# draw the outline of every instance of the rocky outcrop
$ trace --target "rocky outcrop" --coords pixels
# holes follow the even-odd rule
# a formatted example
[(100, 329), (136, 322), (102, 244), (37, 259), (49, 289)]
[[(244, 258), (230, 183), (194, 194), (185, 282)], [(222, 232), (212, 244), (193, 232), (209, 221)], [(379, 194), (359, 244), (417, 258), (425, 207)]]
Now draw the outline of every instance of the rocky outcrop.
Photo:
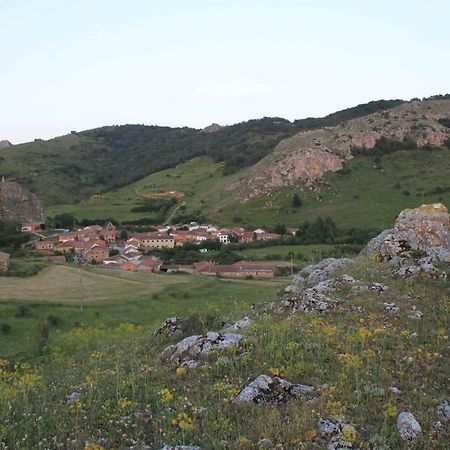
[(206, 133), (213, 133), (218, 131), (222, 128), (219, 124), (215, 123), (212, 123), (212, 124), (202, 129), (201, 132)]
[(310, 394), (314, 392), (314, 388), (311, 386), (296, 384), (290, 382), (279, 377), (272, 377), (264, 374), (259, 376), (253, 381), (243, 388), (243, 389), (233, 401), (236, 403), (275, 403), (279, 404), (283, 403), (289, 399), (295, 399)]
[(5, 148), (11, 147), (12, 145), (10, 141), (6, 140), (1, 140), (0, 143), (0, 149)]
[(195, 368), (201, 364), (206, 357), (224, 350), (231, 350), (239, 347), (240, 343), (245, 339), (242, 335), (234, 333), (227, 333), (209, 332), (205, 335), (195, 335), (187, 337), (175, 345), (171, 345), (165, 348), (159, 357), (165, 365), (177, 365), (189, 368)]
[(407, 102), (386, 112), (380, 112), (346, 122), (338, 126), (303, 132), (282, 141), (275, 147), (274, 151), (251, 168), (245, 177), (232, 183), (229, 187), (230, 191), (236, 189), (238, 199), (244, 202), (253, 197), (268, 194), (281, 187), (294, 185), (300, 181), (309, 187), (328, 172), (342, 170), (346, 160), (352, 159), (352, 150), (356, 147), (372, 149), (382, 137), (398, 141), (413, 141), (417, 146), (432, 145), (443, 145), (446, 140), (450, 138), (450, 129), (440, 124), (437, 120), (450, 117), (450, 100), (433, 100)]
[(328, 258), (319, 262), (319, 263), (307, 266), (294, 276), (290, 286), (286, 288), (285, 292), (298, 292), (303, 288), (315, 286), (321, 282), (330, 279), (332, 276), (352, 262), (352, 260), (347, 258)]
[(36, 195), (30, 192), (15, 182), (0, 182), (0, 218), (10, 221), (17, 221), (21, 223), (40, 222), (45, 224), (45, 215), (43, 207), (40, 201)]
[(387, 261), (393, 266), (392, 275), (397, 278), (406, 278), (419, 275), (431, 279), (447, 279), (449, 274), (435, 266), (439, 263), (450, 263), (450, 218), (447, 208), (438, 202), (437, 204), (423, 205), (417, 208), (402, 211), (395, 222), (394, 228), (383, 232), (372, 240), (360, 254), (375, 258), (382, 261)]

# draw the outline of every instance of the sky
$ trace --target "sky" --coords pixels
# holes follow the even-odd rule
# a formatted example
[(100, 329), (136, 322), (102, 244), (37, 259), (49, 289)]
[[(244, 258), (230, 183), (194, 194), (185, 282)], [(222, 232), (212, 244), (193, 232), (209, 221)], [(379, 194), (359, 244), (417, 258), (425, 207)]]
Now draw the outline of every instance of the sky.
[(375, 1), (333, 0), (239, 0), (181, 0), (0, 0), (0, 138), (16, 143), (52, 137), (105, 125), (133, 123), (202, 128), (214, 122), (224, 125), (267, 116), (294, 119), (323, 115), (373, 100), (399, 98), (408, 99), (450, 92), (450, 2), (446, 0), (379, 0)]

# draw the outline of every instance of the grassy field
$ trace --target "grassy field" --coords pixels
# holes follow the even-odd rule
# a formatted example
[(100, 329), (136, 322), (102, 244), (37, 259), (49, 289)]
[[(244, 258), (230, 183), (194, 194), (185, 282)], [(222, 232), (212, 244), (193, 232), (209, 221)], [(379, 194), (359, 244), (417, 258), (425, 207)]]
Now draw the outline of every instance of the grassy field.
[[(369, 290), (352, 290), (347, 285), (335, 293), (345, 304), (322, 315), (274, 311), (259, 314), (247, 306), (246, 312), (255, 320), (251, 326), (240, 331), (245, 337), (245, 343), (238, 348), (222, 350), (202, 359), (203, 366), (190, 370), (180, 365), (163, 364), (159, 355), (165, 347), (180, 341), (181, 337), (154, 337), (151, 323), (156, 322), (157, 309), (152, 316), (139, 302), (133, 306), (123, 300), (145, 326), (102, 326), (73, 328), (58, 334), (46, 346), (41, 355), (25, 363), (17, 363), (14, 358), (0, 359), (0, 447), (14, 449), (45, 448), (90, 449), (123, 448), (147, 446), (157, 449), (167, 445), (197, 445), (205, 449), (259, 449), (261, 439), (271, 439), (274, 448), (320, 450), (329, 448), (330, 436), (322, 438), (318, 427), (319, 419), (334, 420), (339, 417), (349, 424), (342, 427), (343, 448), (378, 449), (410, 449), (414, 447), (399, 440), (396, 423), (400, 411), (410, 411), (422, 426), (422, 435), (414, 448), (418, 450), (448, 450), (450, 430), (445, 423), (439, 432), (432, 424), (437, 420), (436, 406), (448, 397), (449, 362), (450, 300), (447, 283), (414, 278), (393, 279), (386, 264), (361, 259), (345, 271), (364, 283), (377, 281), (389, 286), (384, 294)], [(234, 300), (249, 302), (252, 292), (260, 289), (259, 299), (270, 297), (276, 288), (271, 282), (249, 283), (243, 280), (235, 282), (193, 277), (169, 289), (192, 295), (186, 301), (202, 298), (210, 300), (212, 294), (230, 313)], [(316, 388), (313, 394), (290, 399), (284, 403), (281, 388), (269, 403), (243, 405), (233, 403), (233, 399), (251, 381), (261, 374), (278, 375), (291, 382), (309, 385)], [(385, 310), (384, 302), (394, 302), (400, 308), (397, 315)], [(421, 319), (410, 318), (414, 306), (424, 314)], [(79, 397), (69, 404), (66, 399), (74, 391)], [(92, 305), (116, 306), (100, 300)], [(170, 302), (163, 288), (159, 298)], [(407, 294), (412, 291), (416, 296), (413, 301)], [(186, 300), (178, 295), (175, 304)], [(172, 306), (163, 308), (173, 313)], [(210, 287), (216, 294), (206, 293)], [(203, 306), (198, 300), (196, 310)], [(240, 317), (245, 311), (235, 311)]]
[(43, 322), (49, 322), (52, 331), (70, 329), (77, 323), (87, 326), (101, 325), (108, 327), (114, 327), (126, 322), (138, 323), (153, 330), (160, 322), (169, 316), (191, 314), (197, 312), (204, 312), (209, 309), (225, 313), (238, 310), (244, 305), (261, 301), (278, 291), (287, 280), (280, 278), (265, 281), (253, 280), (243, 280), (237, 281), (189, 275), (167, 275), (121, 272), (98, 268), (90, 268), (81, 270), (84, 312), (80, 312), (80, 284), (78, 268), (69, 266), (50, 266), (34, 276), (26, 278), (0, 278), (0, 324), (7, 324), (12, 328), (6, 333), (0, 332), (0, 356), (4, 356), (35, 349), (38, 325)]
[[(60, 205), (46, 209), (49, 215), (65, 212), (73, 213), (77, 218), (114, 218), (118, 220), (133, 220), (153, 215), (149, 213), (131, 213), (131, 208), (142, 203), (147, 194), (157, 192), (174, 191), (185, 194), (176, 207), (185, 202), (187, 212), (202, 211), (211, 220), (224, 225), (238, 224), (270, 227), (282, 222), (290, 226), (296, 226), (306, 220), (329, 216), (342, 228), (364, 228), (373, 227), (384, 228), (391, 225), (400, 210), (405, 208), (440, 201), (450, 204), (450, 166), (448, 162), (450, 151), (445, 148), (431, 150), (398, 151), (382, 157), (381, 162), (376, 167), (372, 158), (359, 156), (348, 162), (344, 173), (327, 174), (320, 194), (315, 194), (301, 186), (280, 189), (269, 198), (265, 197), (256, 198), (244, 204), (234, 203), (231, 197), (232, 193), (224, 189), (239, 174), (223, 177), (220, 165), (215, 164), (207, 157), (196, 158), (175, 168), (156, 173), (126, 187), (74, 205)], [(302, 200), (302, 207), (292, 208), (292, 194), (298, 192)]]
[(177, 192), (180, 197), (176, 206), (169, 212), (168, 216), (185, 201), (189, 211), (201, 210), (206, 211), (218, 204), (224, 199), (224, 186), (238, 175), (223, 176), (221, 166), (214, 163), (209, 157), (199, 157), (191, 160), (174, 168), (161, 171), (144, 178), (137, 182), (116, 190), (92, 197), (75, 205), (58, 205), (47, 208), (47, 213), (51, 216), (65, 212), (73, 214), (78, 219), (88, 218), (95, 219), (113, 218), (117, 220), (134, 220), (142, 218), (153, 218), (155, 213), (139, 213), (131, 212), (132, 207), (141, 205), (145, 200), (155, 194), (163, 192)]
[[(429, 150), (400, 151), (382, 157), (381, 164), (382, 170), (375, 168), (372, 158), (359, 156), (348, 162), (344, 173), (329, 173), (325, 178), (326, 183), (318, 196), (302, 187), (284, 188), (270, 197), (270, 207), (266, 197), (256, 198), (242, 205), (229, 205), (215, 216), (220, 222), (231, 223), (236, 216), (240, 222), (272, 225), (282, 222), (290, 226), (295, 226), (306, 220), (312, 221), (319, 216), (324, 217), (330, 216), (339, 227), (346, 228), (356, 227), (361, 228), (373, 227), (384, 228), (390, 227), (398, 214), (403, 208), (415, 207), (423, 203), (443, 202), (450, 205), (450, 150), (444, 148)], [(302, 199), (301, 208), (292, 208), (292, 196), (296, 191)]]

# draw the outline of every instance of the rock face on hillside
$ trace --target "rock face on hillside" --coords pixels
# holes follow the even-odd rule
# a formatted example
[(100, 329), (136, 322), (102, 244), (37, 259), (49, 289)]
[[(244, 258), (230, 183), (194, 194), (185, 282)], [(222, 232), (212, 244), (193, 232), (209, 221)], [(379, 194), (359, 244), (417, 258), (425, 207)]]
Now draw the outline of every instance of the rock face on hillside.
[(222, 128), (219, 124), (215, 123), (212, 123), (212, 124), (206, 127), (201, 130), (204, 133), (212, 133), (218, 131)]
[(6, 140), (0, 140), (0, 149), (5, 148), (11, 147), (12, 145), (10, 141)]
[(450, 218), (447, 208), (442, 204), (438, 203), (430, 205), (422, 205), (417, 208), (403, 210), (396, 220), (393, 229), (385, 231), (371, 241), (363, 251), (363, 255), (372, 255), (384, 261), (390, 261), (395, 258), (416, 259), (428, 258), (433, 262), (450, 262)]
[(37, 196), (25, 189), (17, 183), (13, 182), (0, 182), (0, 217), (5, 220), (16, 221), (23, 223), (34, 222), (40, 222), (45, 223), (45, 215), (43, 207)]
[(426, 100), (408, 102), (384, 112), (380, 112), (346, 122), (338, 126), (303, 132), (280, 142), (272, 153), (253, 166), (244, 178), (234, 182), (229, 188), (238, 190), (237, 197), (243, 202), (253, 197), (267, 194), (281, 187), (303, 182), (307, 186), (313, 184), (327, 172), (343, 169), (345, 161), (352, 158), (352, 149), (356, 147), (373, 148), (379, 139), (383, 137), (398, 141), (414, 141), (418, 146), (431, 145), (443, 145), (446, 140), (450, 138), (450, 129), (439, 123), (439, 119), (450, 117), (450, 100)]

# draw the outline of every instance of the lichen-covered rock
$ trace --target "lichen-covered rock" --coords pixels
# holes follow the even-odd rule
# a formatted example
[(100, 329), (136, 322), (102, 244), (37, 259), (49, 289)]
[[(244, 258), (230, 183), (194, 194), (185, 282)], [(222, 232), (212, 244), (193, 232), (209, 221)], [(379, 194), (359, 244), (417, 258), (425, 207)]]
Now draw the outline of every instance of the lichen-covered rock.
[(245, 338), (242, 335), (234, 333), (225, 333), (209, 332), (205, 335), (194, 335), (186, 338), (174, 345), (167, 346), (160, 355), (161, 360), (166, 364), (181, 365), (190, 368), (194, 368), (201, 364), (201, 359), (206, 356), (224, 350), (238, 347)]
[(327, 450), (357, 449), (358, 447), (355, 442), (357, 437), (357, 433), (355, 428), (351, 424), (347, 423), (345, 419), (338, 417), (339, 418), (327, 419), (320, 419), (317, 425), (318, 437), (323, 441), (328, 443)]
[(310, 265), (302, 269), (299, 273), (295, 275), (290, 286), (288, 288), (288, 292), (297, 292), (304, 288), (316, 286), (318, 284), (331, 278), (340, 270), (347, 266), (353, 260), (346, 258), (327, 258), (316, 264)]
[(391, 302), (389, 303), (383, 303), (383, 308), (388, 312), (391, 314), (398, 314), (400, 311), (400, 309), (395, 303)]
[(401, 412), (397, 418), (397, 428), (399, 436), (401, 439), (407, 442), (412, 443), (416, 442), (420, 437), (422, 433), (421, 426), (417, 421), (412, 413), (408, 412)]
[(442, 261), (450, 263), (450, 218), (447, 208), (441, 203), (425, 204), (417, 208), (403, 210), (396, 220), (393, 229), (385, 231), (371, 241), (361, 253), (365, 255), (373, 255), (382, 260), (390, 260), (396, 257), (410, 259), (420, 259), (428, 255), (430, 262)]
[(170, 317), (165, 320), (158, 328), (155, 333), (156, 336), (164, 336), (166, 337), (179, 336), (183, 335), (182, 322), (181, 318), (175, 317)]
[(279, 404), (284, 402), (291, 398), (297, 398), (314, 392), (314, 388), (311, 386), (296, 384), (290, 382), (279, 377), (272, 377), (268, 375), (262, 374), (242, 389), (242, 390), (234, 400), (234, 403), (275, 403)]

